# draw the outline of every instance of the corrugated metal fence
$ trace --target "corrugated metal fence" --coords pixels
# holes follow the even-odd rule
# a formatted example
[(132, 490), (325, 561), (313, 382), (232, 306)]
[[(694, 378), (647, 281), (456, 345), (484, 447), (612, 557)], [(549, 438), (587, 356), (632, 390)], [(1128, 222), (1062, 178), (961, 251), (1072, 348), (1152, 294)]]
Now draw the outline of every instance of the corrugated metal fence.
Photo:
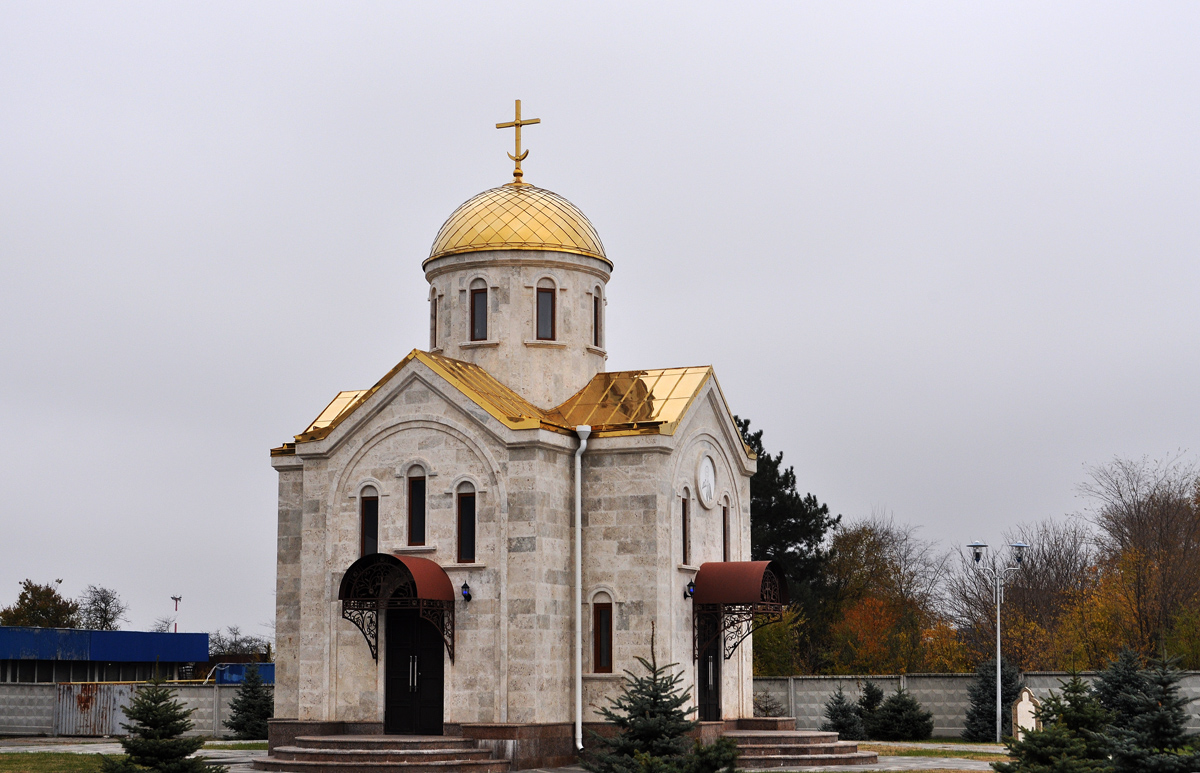
[[(121, 723), (128, 721), (124, 713), (140, 683), (70, 683), (52, 684), (0, 683), (0, 735), (44, 735), (89, 736), (124, 735)], [(193, 729), (187, 734), (195, 736), (223, 737), (231, 734), (222, 724), (230, 715), (229, 705), (237, 693), (237, 687), (229, 686), (189, 684), (174, 686), (176, 700), (192, 711)]]

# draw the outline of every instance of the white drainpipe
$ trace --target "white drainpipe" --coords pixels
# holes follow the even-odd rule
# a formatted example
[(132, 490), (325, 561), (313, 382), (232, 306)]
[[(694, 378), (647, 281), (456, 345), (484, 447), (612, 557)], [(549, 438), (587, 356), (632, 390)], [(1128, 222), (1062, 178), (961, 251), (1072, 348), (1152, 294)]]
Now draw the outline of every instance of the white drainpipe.
[(591, 426), (581, 425), (575, 429), (580, 441), (574, 457), (574, 542), (575, 562), (574, 603), (575, 667), (574, 679), (575, 683), (575, 743), (578, 751), (583, 749), (582, 723), (582, 658), (583, 654), (582, 635), (582, 531), (581, 524), (582, 506), (581, 487), (582, 469), (581, 458), (587, 446), (587, 440), (591, 433)]

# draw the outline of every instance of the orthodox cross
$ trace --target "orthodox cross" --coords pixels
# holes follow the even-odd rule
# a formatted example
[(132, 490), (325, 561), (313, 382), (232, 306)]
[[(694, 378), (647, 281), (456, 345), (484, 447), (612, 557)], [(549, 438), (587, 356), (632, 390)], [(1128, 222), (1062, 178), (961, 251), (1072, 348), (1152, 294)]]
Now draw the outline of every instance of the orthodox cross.
[(515, 162), (514, 182), (520, 182), (523, 175), (520, 162), (528, 156), (528, 150), (521, 151), (521, 130), (523, 126), (540, 123), (540, 119), (536, 118), (523, 120), (521, 116), (521, 100), (517, 99), (515, 103), (515, 121), (495, 124), (497, 129), (515, 128), (515, 145), (516, 155), (508, 154), (509, 158)]

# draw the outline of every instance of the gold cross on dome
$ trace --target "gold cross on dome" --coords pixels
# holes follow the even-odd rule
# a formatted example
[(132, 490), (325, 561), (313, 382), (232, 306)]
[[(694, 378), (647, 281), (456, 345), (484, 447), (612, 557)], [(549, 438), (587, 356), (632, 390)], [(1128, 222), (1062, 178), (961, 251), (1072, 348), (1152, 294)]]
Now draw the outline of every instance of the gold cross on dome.
[(516, 155), (508, 154), (509, 158), (515, 162), (514, 183), (520, 183), (523, 173), (520, 162), (528, 156), (528, 150), (522, 152), (521, 145), (521, 130), (523, 126), (541, 123), (539, 118), (523, 120), (521, 116), (521, 100), (517, 99), (515, 103), (515, 121), (495, 124), (497, 129), (515, 128), (515, 145)]

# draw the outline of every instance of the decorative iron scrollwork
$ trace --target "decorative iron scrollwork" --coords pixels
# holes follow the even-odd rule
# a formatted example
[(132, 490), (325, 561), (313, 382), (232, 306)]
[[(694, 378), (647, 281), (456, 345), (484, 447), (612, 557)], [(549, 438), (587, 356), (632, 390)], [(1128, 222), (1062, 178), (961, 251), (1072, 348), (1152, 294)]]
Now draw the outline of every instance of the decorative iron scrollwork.
[(339, 594), (342, 601), (342, 617), (355, 625), (362, 632), (374, 659), (378, 661), (378, 618), (380, 610), (417, 609), (420, 618), (431, 623), (442, 635), (450, 660), (454, 662), (455, 613), (453, 601), (419, 598), (415, 580), (403, 563), (388, 554), (378, 554), (361, 559), (352, 566), (343, 581)]
[(759, 602), (751, 604), (733, 604), (715, 603), (695, 604), (693, 611), (693, 658), (694, 662), (719, 636), (722, 642), (724, 659), (729, 660), (740, 644), (758, 629), (781, 621), (786, 606), (779, 576), (769, 566), (763, 573)]

